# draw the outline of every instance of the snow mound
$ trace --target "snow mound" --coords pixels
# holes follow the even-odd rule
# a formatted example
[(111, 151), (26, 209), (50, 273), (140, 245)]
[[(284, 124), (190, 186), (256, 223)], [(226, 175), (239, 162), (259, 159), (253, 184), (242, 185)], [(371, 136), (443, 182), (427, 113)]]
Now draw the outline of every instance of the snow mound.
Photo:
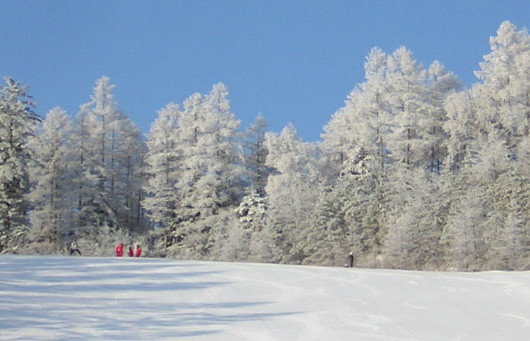
[(197, 262), (157, 259), (66, 257), (36, 257), (2, 256), (0, 260), (0, 340), (170, 340), (180, 339), (201, 340), (467, 340), (527, 340), (530, 333), (530, 274), (525, 272), (446, 273), (251, 264)]

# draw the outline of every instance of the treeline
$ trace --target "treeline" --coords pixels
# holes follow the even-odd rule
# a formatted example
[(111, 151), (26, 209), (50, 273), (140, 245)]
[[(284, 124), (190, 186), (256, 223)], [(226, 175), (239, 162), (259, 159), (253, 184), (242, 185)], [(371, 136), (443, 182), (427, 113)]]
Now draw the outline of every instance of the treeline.
[(73, 238), (91, 255), (111, 255), (115, 242), (141, 242), (147, 255), (200, 259), (330, 265), (343, 265), (349, 252), (354, 251), (357, 266), (437, 270), (529, 269), (530, 245), (530, 35), (505, 21), (490, 40), (491, 52), (485, 56), (476, 73), (479, 82), (464, 90), (458, 78), (436, 61), (425, 69), (405, 47), (388, 54), (374, 47), (365, 60), (365, 81), (356, 86), (324, 128), (321, 142), (304, 143), (290, 124), (279, 134), (267, 132), (267, 123), (262, 114), (245, 130), (230, 110), (227, 87), (217, 83), (208, 94), (193, 94), (181, 104), (169, 104), (160, 111), (145, 139), (134, 124), (116, 107), (109, 78), (99, 78), (89, 102), (81, 106), (74, 120), (60, 108), (52, 109), (43, 120), (36, 116), (26, 88), (8, 77), (0, 95), (0, 252), (60, 253)]

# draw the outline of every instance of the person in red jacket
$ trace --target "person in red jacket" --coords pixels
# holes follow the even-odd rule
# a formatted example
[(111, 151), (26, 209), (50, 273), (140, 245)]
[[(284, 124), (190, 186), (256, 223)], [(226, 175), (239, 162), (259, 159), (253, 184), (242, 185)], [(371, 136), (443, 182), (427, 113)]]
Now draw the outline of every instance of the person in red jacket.
[(136, 245), (135, 255), (136, 257), (140, 257), (142, 252), (142, 250), (139, 244)]
[(124, 247), (123, 243), (121, 243), (117, 245), (115, 250), (117, 258), (118, 257), (122, 257), (123, 255), (123, 245)]
[(128, 252), (128, 256), (131, 257), (133, 257), (134, 253), (133, 255), (133, 250), (131, 246), (129, 246)]

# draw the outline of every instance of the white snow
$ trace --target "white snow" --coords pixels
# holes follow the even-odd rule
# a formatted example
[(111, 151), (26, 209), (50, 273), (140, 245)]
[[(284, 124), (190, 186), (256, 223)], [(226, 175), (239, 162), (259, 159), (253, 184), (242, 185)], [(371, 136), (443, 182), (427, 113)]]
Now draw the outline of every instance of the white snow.
[(0, 264), (0, 340), (284, 340), (528, 340), (530, 333), (530, 272), (445, 273), (253, 264), (198, 262), (159, 259), (1, 256)]

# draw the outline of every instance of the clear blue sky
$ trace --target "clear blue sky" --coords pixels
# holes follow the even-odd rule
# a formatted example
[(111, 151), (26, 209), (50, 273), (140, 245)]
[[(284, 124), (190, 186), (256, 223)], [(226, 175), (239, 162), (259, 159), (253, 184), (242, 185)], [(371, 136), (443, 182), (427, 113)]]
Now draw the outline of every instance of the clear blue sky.
[(0, 0), (0, 76), (10, 75), (30, 88), (30, 93), (38, 104), (37, 112), (43, 116), (54, 106), (60, 106), (72, 115), (76, 114), (80, 104), (88, 102), (95, 80), (106, 74), (116, 86), (115, 95), (118, 105), (143, 131), (147, 133), (159, 109), (171, 102), (181, 103), (194, 92), (208, 93), (214, 83), (223, 82), (228, 86), (232, 111), (245, 128), (261, 111), (269, 122), (270, 130), (278, 132), (291, 121), (305, 141), (318, 141), (324, 125), (335, 111), (342, 106), (347, 94), (363, 79), (363, 65), (365, 57), (372, 47), (377, 46), (390, 53), (401, 45), (411, 49), (419, 61), (426, 65), (437, 59), (461, 78), (466, 86), (476, 82), (473, 74), (484, 54), (489, 52), (489, 37), (495, 34), (502, 21), (509, 20), (519, 28), (530, 27), (530, 0), (446, 0), (440, 1), (418, 0), (320, 0), (176, 0), (172, 1), (106, 0)]

